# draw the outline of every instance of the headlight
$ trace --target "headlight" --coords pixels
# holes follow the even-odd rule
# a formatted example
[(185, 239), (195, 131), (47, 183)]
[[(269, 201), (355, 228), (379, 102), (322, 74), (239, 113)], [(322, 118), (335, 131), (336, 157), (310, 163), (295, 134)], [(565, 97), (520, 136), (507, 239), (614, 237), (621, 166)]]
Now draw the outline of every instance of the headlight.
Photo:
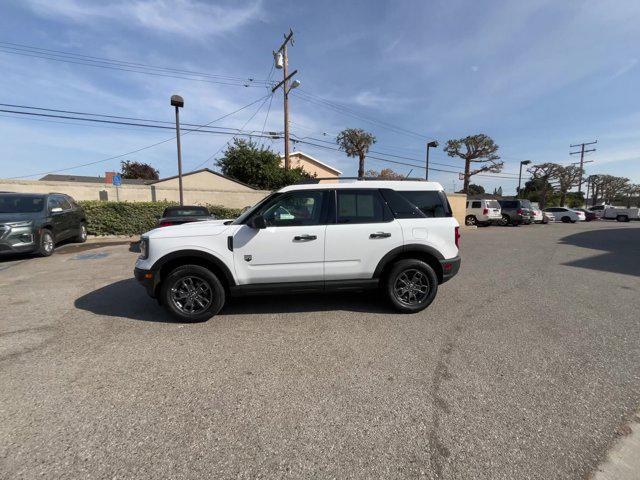
[(16, 222), (6, 224), (12, 228), (17, 228), (30, 227), (33, 225), (33, 221), (31, 220), (28, 221)]
[(149, 239), (146, 237), (142, 237), (140, 243), (140, 257), (138, 257), (142, 259), (146, 259), (148, 258), (149, 250)]

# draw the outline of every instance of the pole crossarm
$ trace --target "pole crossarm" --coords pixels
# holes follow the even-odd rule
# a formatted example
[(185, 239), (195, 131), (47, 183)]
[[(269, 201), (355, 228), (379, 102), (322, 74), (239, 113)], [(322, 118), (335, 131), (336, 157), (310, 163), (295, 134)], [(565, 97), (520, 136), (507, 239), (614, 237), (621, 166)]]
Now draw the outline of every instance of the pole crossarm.
[(296, 71), (295, 69), (294, 71), (272, 88), (272, 93), (282, 86), (284, 86), (285, 83), (298, 73), (297, 69)]

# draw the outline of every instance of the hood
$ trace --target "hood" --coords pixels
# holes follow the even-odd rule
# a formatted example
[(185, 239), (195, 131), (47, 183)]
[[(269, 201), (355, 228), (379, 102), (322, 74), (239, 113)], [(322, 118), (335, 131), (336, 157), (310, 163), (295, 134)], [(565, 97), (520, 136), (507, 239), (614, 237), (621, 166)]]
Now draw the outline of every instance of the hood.
[(7, 223), (27, 221), (32, 220), (39, 216), (39, 213), (0, 213), (0, 223)]
[(144, 236), (151, 239), (158, 238), (173, 238), (197, 236), (215, 236), (221, 234), (230, 227), (224, 224), (224, 222), (229, 220), (208, 220), (210, 221), (192, 222), (176, 225), (156, 228), (144, 234)]

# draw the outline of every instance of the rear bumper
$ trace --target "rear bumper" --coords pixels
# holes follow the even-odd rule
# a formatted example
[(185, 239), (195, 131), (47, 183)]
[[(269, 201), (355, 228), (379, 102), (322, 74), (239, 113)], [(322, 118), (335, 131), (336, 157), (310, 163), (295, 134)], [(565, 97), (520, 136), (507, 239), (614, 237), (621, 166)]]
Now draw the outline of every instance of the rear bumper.
[(442, 283), (444, 283), (454, 277), (458, 272), (460, 268), (461, 263), (461, 259), (460, 255), (450, 259), (446, 259), (440, 260), (442, 267), (443, 274)]
[(155, 288), (157, 285), (157, 274), (150, 270), (143, 269), (135, 267), (134, 270), (134, 276), (145, 289), (150, 297), (155, 298)]

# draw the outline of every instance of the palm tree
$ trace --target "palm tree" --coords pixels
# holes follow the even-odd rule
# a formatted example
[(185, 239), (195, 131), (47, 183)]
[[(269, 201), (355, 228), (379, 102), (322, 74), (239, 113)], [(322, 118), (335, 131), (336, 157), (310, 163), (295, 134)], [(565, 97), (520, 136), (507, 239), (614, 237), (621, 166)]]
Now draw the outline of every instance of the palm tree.
[(340, 149), (344, 151), (350, 157), (359, 157), (359, 162), (358, 177), (363, 178), (365, 174), (365, 157), (369, 150), (370, 146), (376, 142), (375, 136), (361, 129), (348, 128), (338, 134), (336, 141)]

